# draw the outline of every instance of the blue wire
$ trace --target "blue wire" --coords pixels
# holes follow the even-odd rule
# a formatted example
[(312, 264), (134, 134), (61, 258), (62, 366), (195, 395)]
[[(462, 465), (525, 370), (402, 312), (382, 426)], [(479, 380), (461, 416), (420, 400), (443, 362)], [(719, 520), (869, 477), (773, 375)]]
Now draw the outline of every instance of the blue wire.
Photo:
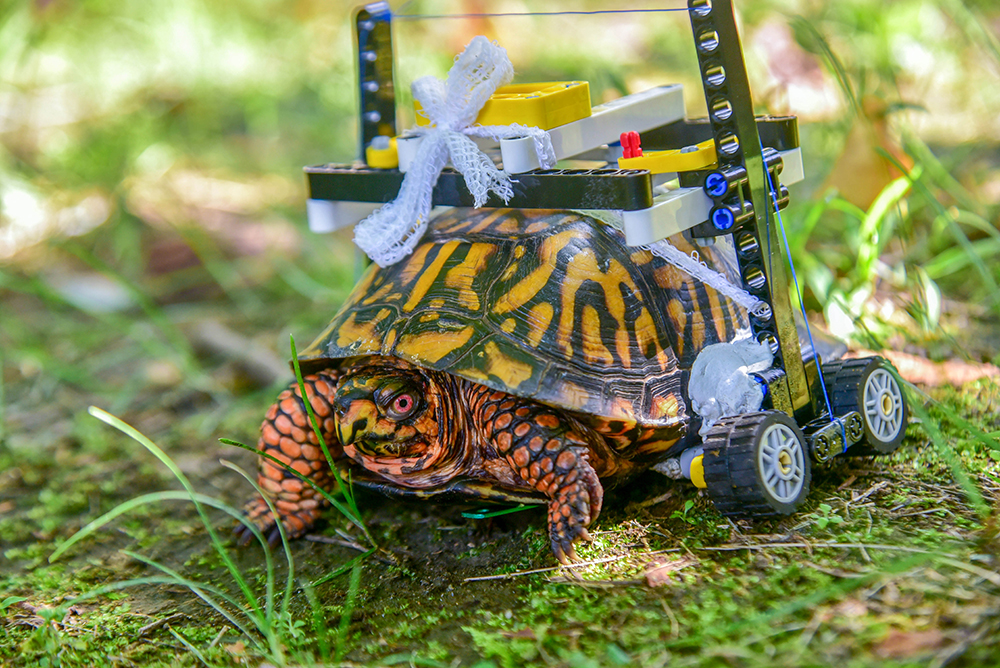
[[(657, 13), (668, 12), (688, 12), (689, 8), (678, 8), (638, 9), (624, 10), (602, 10), (580, 11), (544, 12), (522, 12), (488, 13), (451, 14), (437, 15), (403, 14), (393, 14), (393, 19), (414, 20), (437, 19), (472, 18), (501, 17), (546, 16), (581, 15), (588, 16), (592, 15), (615, 14)], [(404, 8), (411, 3), (407, 2), (403, 7)]]
[[(781, 232), (786, 254), (804, 321), (805, 328), (815, 360), (817, 356), (816, 349), (801, 293), (784, 226), (778, 205), (777, 192), (769, 170), (765, 169), (774, 208), (774, 212), (778, 222), (778, 226)], [(847, 446), (846, 431), (843, 420), (838, 420), (834, 415), (823, 375), (821, 364), (817, 363), (820, 383), (831, 423), (837, 420), (841, 427), (845, 450)], [(768, 238), (770, 243), (770, 232), (768, 228)], [(768, 217), (768, 225), (770, 220)]]

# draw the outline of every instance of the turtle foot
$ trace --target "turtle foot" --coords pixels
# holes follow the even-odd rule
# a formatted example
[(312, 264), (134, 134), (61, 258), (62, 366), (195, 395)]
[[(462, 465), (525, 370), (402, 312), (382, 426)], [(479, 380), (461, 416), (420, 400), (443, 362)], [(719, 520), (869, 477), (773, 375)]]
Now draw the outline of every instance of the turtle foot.
[(303, 536), (314, 524), (319, 514), (319, 508), (301, 508), (284, 513), (279, 507), (279, 516), (277, 520), (263, 498), (257, 498), (247, 504), (244, 508), (244, 518), (237, 522), (237, 526), (233, 528), (233, 533), (239, 545), (244, 546), (249, 545), (254, 536), (251, 525), (257, 528), (264, 536), (271, 548), (275, 546), (281, 541), (278, 525), (279, 518), (288, 540)]
[(587, 529), (592, 519), (590, 493), (586, 485), (573, 485), (560, 491), (560, 495), (551, 502), (549, 509), (549, 527), (550, 543), (553, 554), (560, 563), (566, 565), (580, 561), (575, 549), (575, 544), (579, 542), (591, 542), (592, 538)]

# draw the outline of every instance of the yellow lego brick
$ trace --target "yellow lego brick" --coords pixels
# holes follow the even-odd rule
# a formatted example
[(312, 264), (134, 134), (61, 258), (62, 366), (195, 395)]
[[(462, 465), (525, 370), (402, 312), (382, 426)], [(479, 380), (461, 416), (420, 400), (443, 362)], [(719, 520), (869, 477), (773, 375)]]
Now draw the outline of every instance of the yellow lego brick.
[(382, 148), (377, 148), (373, 145), (367, 146), (365, 151), (366, 155), (366, 161), (369, 167), (380, 169), (392, 169), (398, 167), (399, 163), (396, 138), (388, 138), (388, 147)]
[(654, 173), (668, 173), (706, 169), (717, 163), (717, 155), (714, 140), (707, 140), (694, 146), (681, 149), (653, 152), (634, 158), (619, 158), (618, 163), (620, 169), (644, 169)]
[(696, 487), (703, 489), (707, 487), (704, 476), (703, 455), (698, 455), (692, 459), (691, 466), (690, 476), (693, 483)]
[[(476, 120), (479, 125), (507, 125), (516, 123), (548, 130), (590, 116), (591, 112), (589, 83), (584, 81), (564, 81), (508, 85), (499, 88), (484, 105)], [(429, 124), (429, 120), (419, 113), (421, 109), (419, 102), (415, 101), (418, 125), (425, 126)]]

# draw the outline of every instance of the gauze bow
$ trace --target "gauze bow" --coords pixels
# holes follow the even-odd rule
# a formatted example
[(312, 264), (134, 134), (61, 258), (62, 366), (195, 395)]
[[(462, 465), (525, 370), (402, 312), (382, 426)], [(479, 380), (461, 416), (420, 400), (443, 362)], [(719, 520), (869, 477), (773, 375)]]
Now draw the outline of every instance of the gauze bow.
[(551, 168), (557, 160), (548, 134), (539, 128), (513, 124), (505, 126), (472, 126), (482, 107), (498, 87), (510, 82), (513, 77), (513, 68), (504, 48), (478, 35), (457, 58), (445, 82), (433, 76), (420, 78), (412, 84), (412, 91), (430, 122), (429, 126), (412, 130), (421, 136), (417, 150), (396, 199), (377, 210), (356, 226), (355, 241), (379, 266), (388, 266), (409, 255), (427, 227), (433, 189), (442, 170), (449, 160), (463, 176), (477, 208), (484, 205), (491, 191), (507, 202), (513, 194), (509, 175), (495, 166), (490, 158), (479, 149), (469, 136), (499, 139), (531, 136), (542, 168)]

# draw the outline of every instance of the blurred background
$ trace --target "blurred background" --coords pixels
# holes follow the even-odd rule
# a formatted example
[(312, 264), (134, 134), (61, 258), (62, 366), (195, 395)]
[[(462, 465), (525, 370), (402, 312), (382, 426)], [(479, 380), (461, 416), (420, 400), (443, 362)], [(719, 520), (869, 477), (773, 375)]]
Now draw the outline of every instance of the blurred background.
[[(220, 434), (253, 443), (262, 411), (288, 376), (289, 332), (304, 346), (325, 325), (353, 283), (356, 261), (348, 232), (318, 238), (305, 229), (303, 165), (354, 159), (356, 136), (352, 4), (338, 0), (166, 0), (5, 0), (0, 9), (0, 488), (48, 495), (46, 504), (0, 499), (0, 536), (11, 545), (51, 534), (66, 517), (129, 495), (137, 475), (125, 462), (109, 471), (105, 462), (128, 459), (128, 445), (105, 439), (84, 408), (93, 403), (124, 417), (177, 455), (185, 469), (202, 472)], [(738, 3), (745, 50), (758, 113), (798, 114), (808, 179), (795, 187), (784, 219), (810, 316), (859, 347), (903, 351), (918, 360), (952, 360), (974, 368), (998, 360), (1000, 148), (1000, 8), (991, 0), (837, 0), (759, 0)], [(681, 13), (398, 20), (394, 27), (401, 128), (410, 126), (408, 84), (419, 75), (445, 75), (454, 57), (475, 34), (486, 34), (508, 49), (520, 81), (588, 79), (595, 103), (664, 83), (683, 82), (691, 116), (705, 111), (687, 17)], [(654, 4), (443, 1), (409, 2), (401, 12), (410, 15), (650, 7)]]

